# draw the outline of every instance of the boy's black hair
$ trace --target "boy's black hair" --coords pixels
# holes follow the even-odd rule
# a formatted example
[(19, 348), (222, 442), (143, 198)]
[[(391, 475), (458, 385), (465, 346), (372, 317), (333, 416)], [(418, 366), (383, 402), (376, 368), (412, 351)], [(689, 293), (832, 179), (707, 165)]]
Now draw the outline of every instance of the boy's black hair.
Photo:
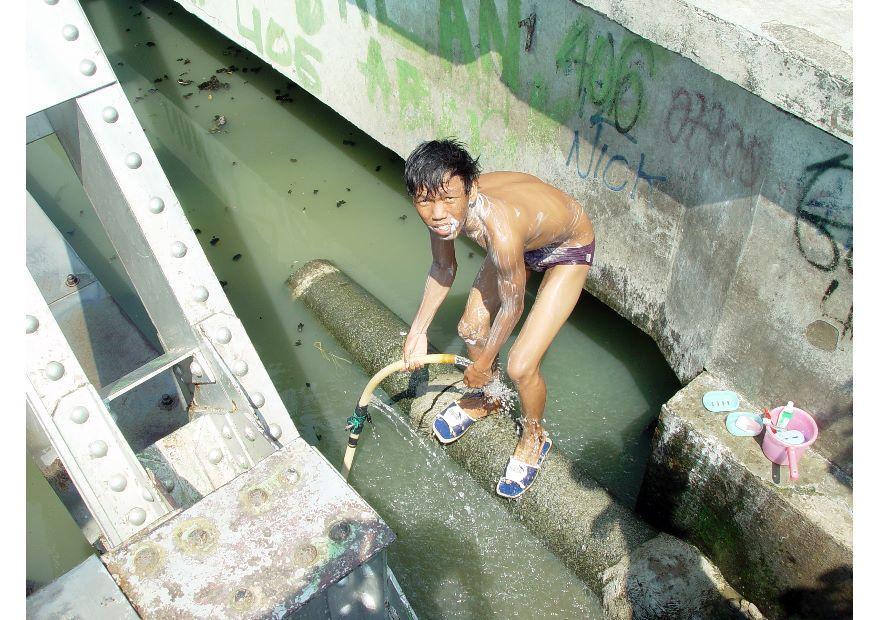
[(424, 191), (429, 199), (434, 198), (444, 186), (445, 180), (457, 175), (463, 180), (466, 194), (470, 193), (473, 183), (480, 174), (479, 158), (473, 159), (461, 142), (453, 137), (442, 140), (434, 140), (423, 142), (416, 147), (406, 160), (404, 169), (406, 187), (409, 195), (414, 196)]

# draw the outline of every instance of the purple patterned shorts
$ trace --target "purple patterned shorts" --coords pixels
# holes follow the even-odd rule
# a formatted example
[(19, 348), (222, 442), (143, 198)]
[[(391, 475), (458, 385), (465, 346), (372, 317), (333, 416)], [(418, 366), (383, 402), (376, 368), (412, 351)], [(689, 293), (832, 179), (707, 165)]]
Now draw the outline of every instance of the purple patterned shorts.
[(533, 271), (542, 272), (548, 268), (557, 265), (592, 265), (594, 255), (595, 239), (585, 246), (564, 247), (559, 244), (547, 246), (533, 250), (524, 253), (524, 260), (527, 267)]

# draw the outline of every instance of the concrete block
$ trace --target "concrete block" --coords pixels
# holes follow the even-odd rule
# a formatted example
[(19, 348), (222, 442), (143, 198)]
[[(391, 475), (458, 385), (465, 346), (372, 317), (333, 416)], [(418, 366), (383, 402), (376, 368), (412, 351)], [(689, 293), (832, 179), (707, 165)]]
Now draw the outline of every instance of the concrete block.
[[(764, 458), (757, 438), (732, 437), (725, 428), (725, 414), (708, 412), (701, 403), (704, 392), (727, 387), (708, 373), (703, 373), (663, 406), (653, 441), (653, 449), (636, 508), (656, 527), (683, 537), (701, 549), (745, 598), (751, 600), (771, 618), (850, 618), (852, 607), (852, 482), (845, 473), (811, 449), (800, 462), (800, 477), (797, 483), (790, 483), (787, 468), (780, 468)], [(741, 410), (755, 411), (759, 408), (742, 398)]]

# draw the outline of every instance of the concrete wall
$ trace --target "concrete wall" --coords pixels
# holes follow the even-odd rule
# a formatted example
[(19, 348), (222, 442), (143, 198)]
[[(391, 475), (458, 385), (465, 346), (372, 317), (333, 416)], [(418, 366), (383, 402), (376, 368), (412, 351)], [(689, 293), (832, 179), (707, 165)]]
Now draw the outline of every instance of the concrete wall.
[(588, 289), (654, 338), (679, 377), (686, 382), (705, 368), (758, 404), (793, 400), (819, 417), (822, 428), (820, 450), (851, 470), (852, 249), (852, 149), (847, 143), (785, 112), (686, 59), (633, 34), (589, 8), (568, 0), (443, 0), (434, 3), (403, 0), (179, 0), (184, 7), (263, 59), (403, 157), (421, 140), (454, 134), (466, 141), (488, 170), (513, 169), (533, 173), (576, 197), (588, 208), (596, 228), (598, 247)]

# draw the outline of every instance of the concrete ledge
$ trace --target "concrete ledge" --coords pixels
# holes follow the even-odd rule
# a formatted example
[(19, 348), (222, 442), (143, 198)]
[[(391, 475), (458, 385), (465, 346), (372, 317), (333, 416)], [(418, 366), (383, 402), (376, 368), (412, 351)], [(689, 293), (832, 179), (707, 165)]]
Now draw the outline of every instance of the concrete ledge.
[[(555, 445), (534, 487), (514, 503), (496, 497), (582, 579), (594, 591), (603, 596), (603, 605), (610, 619), (689, 618), (760, 618), (759, 612), (726, 583), (717, 569), (695, 548), (671, 536), (661, 536), (635, 514), (614, 500), (607, 492), (582, 473), (576, 471)], [(369, 374), (400, 358), (405, 323), (328, 261), (318, 260), (304, 265), (288, 279), (292, 294), (303, 302)], [(433, 417), (462, 392), (461, 373), (453, 367), (430, 368), (411, 375), (396, 373), (381, 384), (400, 410), (409, 415), (415, 428), (430, 438)], [(515, 422), (504, 416), (493, 416), (477, 424), (460, 440), (446, 447), (448, 455), (462, 465), (481, 486), (492, 491), (516, 443)]]
[[(741, 593), (773, 618), (850, 618), (852, 609), (852, 480), (817, 453), (810, 450), (800, 462), (800, 481), (789, 484), (787, 469), (774, 466), (764, 457), (757, 439), (732, 437), (725, 429), (725, 414), (709, 413), (701, 404), (705, 391), (725, 388), (706, 371), (664, 404), (653, 441), (653, 448), (637, 507), (658, 528), (680, 535), (702, 549)], [(740, 409), (750, 411), (762, 410), (743, 399)]]
[(706, 0), (661, 0), (657, 2), (642, 2), (638, 0), (574, 0), (579, 4), (593, 9), (641, 36), (683, 56), (784, 110), (848, 142), (852, 142), (853, 100), (852, 3), (840, 1), (825, 5), (808, 2), (783, 2), (767, 3), (744, 0), (729, 3)]

